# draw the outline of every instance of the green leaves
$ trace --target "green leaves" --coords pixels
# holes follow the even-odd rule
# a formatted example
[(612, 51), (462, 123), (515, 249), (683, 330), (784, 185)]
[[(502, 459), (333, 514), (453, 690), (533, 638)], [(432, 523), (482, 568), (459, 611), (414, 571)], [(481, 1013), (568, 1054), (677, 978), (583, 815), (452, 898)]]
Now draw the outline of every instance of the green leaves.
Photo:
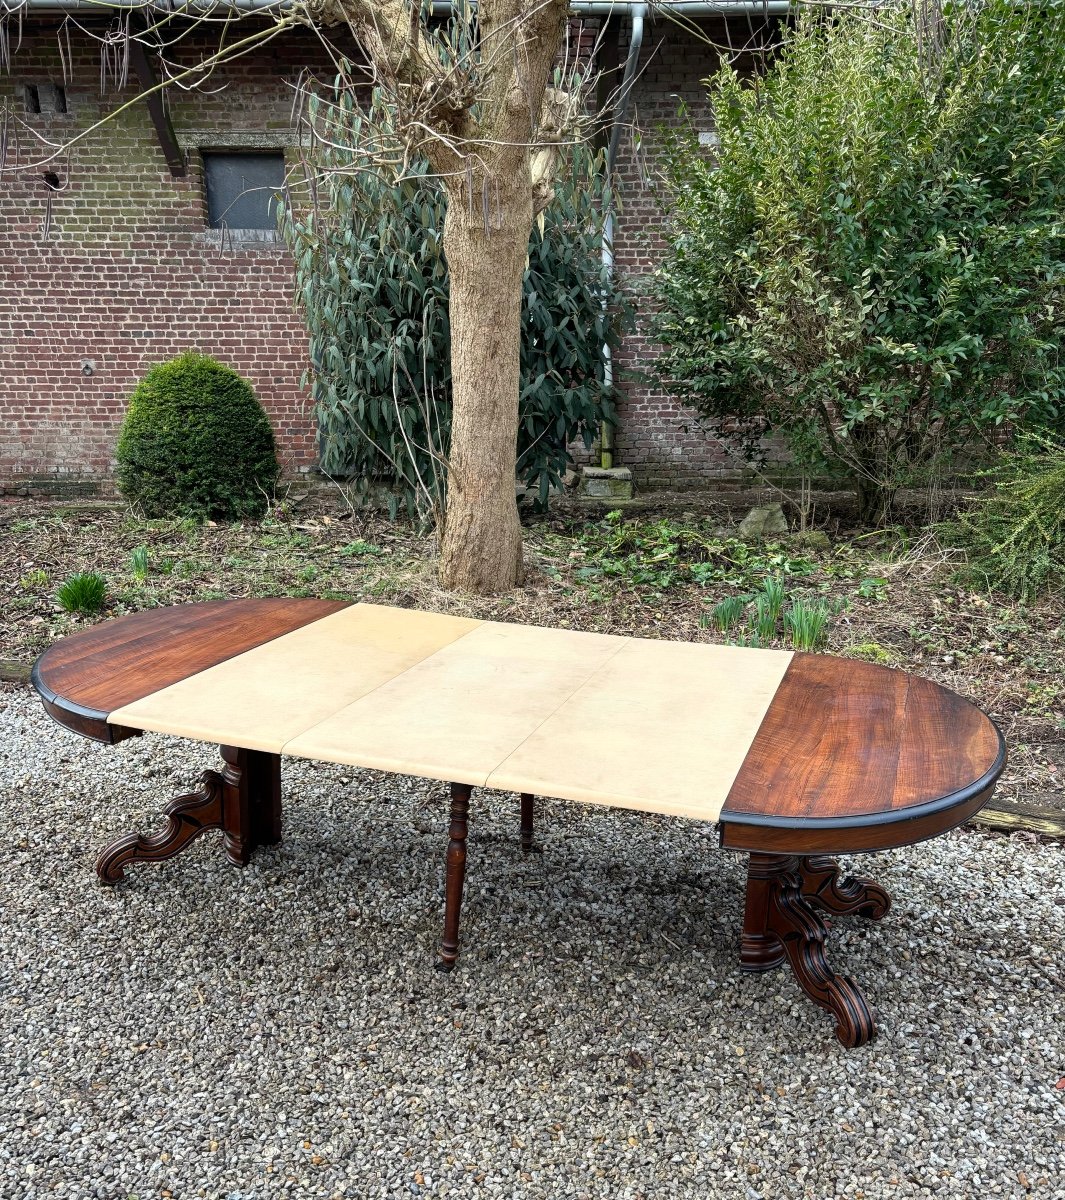
[(720, 144), (709, 161), (692, 131), (666, 136), (666, 173), (672, 197), (673, 251), (655, 276), (656, 331), (666, 348), (654, 371), (658, 383), (697, 408), (712, 430), (756, 459), (764, 453), (766, 432), (780, 431), (797, 460), (813, 469), (849, 477), (870, 520), (884, 516), (894, 490), (952, 468), (1000, 426), (1058, 421), (1065, 401), (1065, 242), (1061, 214), (1065, 207), (1065, 8), (1018, 6), (1006, 0), (944, 9), (943, 53), (934, 60), (922, 49), (908, 3), (799, 20), (756, 89), (728, 68), (709, 81)]
[(993, 485), (992, 491), (970, 503), (956, 521), (941, 530), (946, 539), (967, 549), (970, 561), (961, 574), (971, 584), (998, 589), (1022, 601), (1032, 601), (1042, 593), (1065, 589), (1065, 439), (1033, 433), (1021, 437), (1017, 450), (1004, 456), (996, 468), (986, 474)]
[(100, 574), (93, 572), (79, 572), (69, 576), (57, 590), (56, 600), (65, 611), (74, 614), (92, 615), (102, 609), (106, 596), (106, 581)]
[(120, 491), (149, 517), (179, 515), (193, 518), (237, 519), (262, 515), (279, 474), (272, 426), (251, 386), (231, 369), (205, 355), (190, 352), (151, 368), (132, 394), (116, 450)]
[[(422, 164), (413, 163), (405, 180), (388, 186), (373, 169), (366, 140), (370, 128), (387, 128), (390, 116), (377, 96), (366, 124), (354, 109), (335, 110), (317, 181), (318, 210), (286, 206), (278, 221), (293, 254), (297, 278), (296, 296), (310, 335), (312, 389), (320, 433), (321, 467), (331, 475), (348, 477), (364, 491), (383, 487), (398, 495), (407, 511), (420, 516), (444, 498), (451, 415), (450, 331), (448, 313), (448, 277), (441, 243), (447, 201)], [(543, 504), (570, 464), (569, 444), (594, 439), (600, 422), (613, 417), (612, 391), (603, 378), (603, 343), (616, 346), (621, 327), (631, 320), (631, 309), (603, 271), (602, 254), (605, 191), (598, 162), (587, 149), (577, 147), (559, 181), (556, 201), (545, 215), (543, 233), (533, 228), (524, 283), (518, 471)]]

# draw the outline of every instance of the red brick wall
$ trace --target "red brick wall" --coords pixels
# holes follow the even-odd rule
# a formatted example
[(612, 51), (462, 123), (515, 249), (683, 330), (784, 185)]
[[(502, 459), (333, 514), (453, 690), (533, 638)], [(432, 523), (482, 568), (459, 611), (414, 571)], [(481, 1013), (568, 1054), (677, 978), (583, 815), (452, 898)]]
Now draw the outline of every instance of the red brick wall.
[[(213, 355), (246, 375), (271, 416), (286, 471), (310, 470), (314, 462), (314, 426), (300, 378), (306, 364), (306, 335), (291, 302), (291, 264), (280, 243), (222, 248), (208, 229), (198, 148), (279, 147), (291, 140), (292, 85), (303, 67), (323, 66), (313, 39), (290, 35), (216, 72), (208, 92), (169, 91), (170, 107), (177, 136), (191, 149), (188, 178), (171, 178), (143, 101), (75, 146), (69, 159), (0, 176), (0, 488), (15, 480), (43, 486), (108, 477), (128, 393), (149, 366), (191, 347)], [(661, 19), (648, 24), (631, 116), (643, 139), (638, 155), (628, 135), (620, 148), (625, 204), (617, 237), (618, 268), (631, 281), (651, 269), (660, 249), (661, 216), (654, 164), (656, 126), (674, 121), (682, 98), (698, 128), (711, 127), (701, 80), (714, 68), (717, 55), (704, 41)], [(640, 382), (625, 382), (616, 457), (645, 486), (693, 487), (735, 471), (736, 467), (694, 423), (694, 415)], [(22, 116), (30, 127), (59, 144), (137, 94), (134, 86), (99, 97), (99, 46), (75, 29), (70, 34), (73, 68), (67, 116)], [(26, 30), (10, 72), (0, 77), (0, 93), (21, 114), (21, 85), (63, 80), (54, 21)], [(642, 328), (621, 348), (620, 365), (646, 364), (655, 347)], [(40, 149), (23, 129), (16, 138), (21, 163), (40, 158)], [(53, 195), (46, 237), (48, 190), (42, 175), (56, 170), (63, 190)], [(730, 40), (723, 21), (702, 24), (716, 42)], [(745, 21), (732, 23), (732, 41), (743, 41), (752, 34)], [(194, 47), (184, 46), (180, 59), (194, 62)], [(627, 49), (628, 21), (623, 24), (622, 62)], [(17, 152), (9, 132), (8, 164)], [(85, 361), (95, 364), (91, 375), (82, 374)]]
[[(653, 270), (664, 249), (661, 183), (655, 161), (661, 126), (676, 125), (681, 105), (687, 106), (688, 120), (698, 131), (712, 132), (713, 121), (702, 82), (720, 62), (714, 45), (724, 47), (740, 70), (751, 70), (754, 61), (743, 48), (765, 44), (775, 26), (756, 16), (731, 19), (704, 19), (685, 28), (667, 19), (647, 23), (629, 117), (619, 152), (619, 172), (622, 182), (623, 210), (615, 240), (616, 260), (621, 278), (634, 288)], [(698, 427), (697, 414), (639, 380), (620, 381), (624, 396), (619, 406), (615, 466), (630, 466), (639, 485), (683, 489), (707, 486), (707, 479), (733, 476), (744, 469), (742, 462), (727, 454), (716, 440)], [(621, 368), (646, 368), (656, 354), (656, 343), (646, 334), (647, 312), (644, 304), (635, 333), (626, 339), (617, 358)], [(622, 62), (628, 51), (628, 22), (623, 27)]]
[[(149, 366), (191, 347), (212, 355), (243, 373), (254, 386), (273, 422), (284, 468), (304, 471), (314, 463), (314, 430), (299, 379), (306, 364), (306, 336), (291, 304), (291, 264), (282, 244), (261, 244), (223, 250), (207, 227), (200, 158), (192, 152), (188, 177), (174, 179), (166, 166), (144, 103), (140, 103), (75, 146), (69, 159), (0, 176), (0, 483), (19, 479), (43, 485), (109, 474), (127, 395)], [(220, 149), (239, 143), (242, 134), (262, 135), (263, 146), (280, 147), (289, 135), (292, 83), (311, 49), (309, 39), (288, 38), (281, 58), (268, 50), (233, 64), (211, 81), (212, 88), (229, 85), (218, 94), (171, 92), (171, 109), (176, 132)], [(99, 48), (91, 38), (72, 30), (73, 72), (67, 87), (69, 115), (22, 116), (42, 136), (61, 143), (137, 93), (134, 87), (99, 97)], [(0, 88), (23, 114), (22, 84), (63, 80), (54, 24), (26, 33), (9, 73), (0, 78)], [(26, 163), (41, 157), (41, 147), (22, 129), (7, 157)], [(48, 191), (43, 171), (56, 171), (63, 191), (53, 194), (50, 228), (45, 236)], [(95, 364), (91, 375), (82, 374), (85, 360)], [(195, 139), (196, 130), (212, 131), (206, 139)]]

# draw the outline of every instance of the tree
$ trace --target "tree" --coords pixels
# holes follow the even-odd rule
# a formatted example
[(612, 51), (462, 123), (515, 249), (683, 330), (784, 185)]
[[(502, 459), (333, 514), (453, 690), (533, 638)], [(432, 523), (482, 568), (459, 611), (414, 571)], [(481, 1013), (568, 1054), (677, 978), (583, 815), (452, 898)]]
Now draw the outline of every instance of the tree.
[(476, 592), (506, 591), (522, 579), (522, 536), (514, 486), (518, 420), (522, 283), (534, 219), (550, 203), (558, 149), (576, 112), (573, 96), (549, 86), (563, 45), (568, 0), (481, 0), (474, 19), (466, 4), (447, 31), (430, 31), (423, 9), (402, 0), (311, 0), (309, 18), (328, 27), (347, 25), (365, 54), (375, 85), (382, 88), (393, 110), (405, 162), (424, 156), (449, 196), (442, 243), (449, 268), (453, 405), (447, 503), (440, 538), (440, 581), (445, 587)]
[[(576, 135), (583, 104), (578, 90), (556, 73), (566, 28), (568, 0), (482, 0), (476, 5), (457, 0), (451, 20), (436, 25), (429, 0), (299, 0), (287, 5), (263, 5), (247, 20), (259, 23), (249, 35), (230, 40), (231, 12), (205, 5), (164, 13), (147, 0), (125, 8), (121, 36), (108, 35), (109, 53), (123, 63), (130, 45), (162, 52), (166, 77), (149, 94), (170, 85), (195, 86), (216, 63), (227, 61), (301, 23), (313, 27), (344, 70), (350, 55), (391, 112), (391, 129), (368, 128), (375, 169), (401, 179), (411, 164), (424, 159), (449, 197), (442, 241), (450, 275), (451, 376), (453, 406), (446, 509), (440, 531), (440, 581), (446, 588), (492, 593), (513, 587), (522, 578), (522, 537), (515, 493), (522, 285), (533, 222), (551, 201), (560, 148)], [(182, 69), (165, 62), (166, 48), (180, 40), (181, 22), (192, 28), (213, 21), (223, 32), (218, 52)], [(351, 34), (355, 46), (342, 53), (335, 43)], [(130, 24), (135, 9), (143, 24)], [(53, 148), (43, 162), (63, 152)]]
[[(352, 84), (340, 77), (330, 93), (311, 97), (307, 114), (323, 132), (306, 169), (317, 182), (315, 204), (305, 203), (301, 188), (289, 189), (278, 208), (278, 223), (293, 256), (296, 300), (310, 336), (308, 370), (317, 419), (320, 470), (344, 478), (366, 496), (385, 486), (390, 507), (440, 527), (445, 512), (452, 403), (447, 273), (441, 243), (447, 205), (440, 183), (426, 174), (427, 164), (412, 164), (406, 180), (390, 183), (366, 165), (361, 151), (365, 103), (358, 103)], [(614, 386), (606, 364), (632, 314), (626, 298), (601, 251), (614, 198), (602, 155), (580, 143), (566, 148), (553, 203), (544, 211), (530, 239), (524, 280), (517, 478), (543, 508), (572, 463), (570, 447), (579, 440), (590, 450), (604, 422), (614, 420)]]

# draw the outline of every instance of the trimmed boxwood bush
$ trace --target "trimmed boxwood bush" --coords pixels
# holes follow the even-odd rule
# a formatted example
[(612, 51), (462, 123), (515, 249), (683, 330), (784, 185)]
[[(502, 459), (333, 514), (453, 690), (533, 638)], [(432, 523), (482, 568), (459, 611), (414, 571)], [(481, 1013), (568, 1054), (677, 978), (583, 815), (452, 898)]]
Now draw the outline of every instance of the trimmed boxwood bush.
[(269, 421), (251, 386), (235, 372), (206, 355), (190, 352), (152, 368), (133, 392), (117, 448), (119, 488), (148, 517), (184, 516), (199, 519), (232, 519), (262, 515), (279, 473), (274, 437)]

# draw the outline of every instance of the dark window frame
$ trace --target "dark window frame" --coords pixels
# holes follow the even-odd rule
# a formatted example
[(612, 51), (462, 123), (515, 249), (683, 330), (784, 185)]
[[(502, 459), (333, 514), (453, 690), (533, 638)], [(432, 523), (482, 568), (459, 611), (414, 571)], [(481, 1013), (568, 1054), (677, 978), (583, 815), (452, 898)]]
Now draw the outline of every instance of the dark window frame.
[(277, 235), (274, 195), (280, 190), (285, 178), (286, 161), (283, 147), (228, 147), (222, 145), (200, 147), (203, 170), (203, 192), (208, 228), (221, 234), (251, 234), (260, 239), (267, 234)]

